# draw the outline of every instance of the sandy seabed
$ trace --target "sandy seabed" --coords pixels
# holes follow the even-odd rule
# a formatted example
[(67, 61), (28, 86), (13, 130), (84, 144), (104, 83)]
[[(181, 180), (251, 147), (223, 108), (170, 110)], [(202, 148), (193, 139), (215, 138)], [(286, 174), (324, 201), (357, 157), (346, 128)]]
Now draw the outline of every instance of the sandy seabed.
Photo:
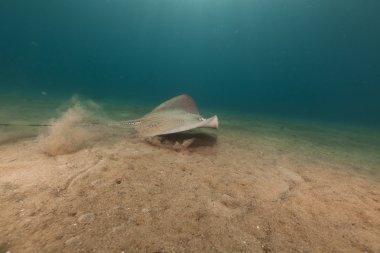
[[(221, 125), (218, 131), (199, 131), (146, 141), (138, 137), (130, 130), (95, 128), (85, 129), (72, 126), (86, 113), (83, 108), (73, 106), (57, 119), (50, 128), (0, 128), (0, 252), (257, 252), (380, 252), (380, 139), (378, 135), (364, 134), (359, 129), (341, 129), (290, 122), (279, 122), (220, 115)], [(193, 142), (187, 147), (180, 144), (189, 138)]]

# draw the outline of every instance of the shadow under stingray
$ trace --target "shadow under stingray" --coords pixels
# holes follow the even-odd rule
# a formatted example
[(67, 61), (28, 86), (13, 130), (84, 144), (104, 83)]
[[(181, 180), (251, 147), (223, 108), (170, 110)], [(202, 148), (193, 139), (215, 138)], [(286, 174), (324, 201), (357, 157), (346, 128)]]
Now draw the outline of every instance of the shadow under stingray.
[(177, 151), (185, 151), (198, 152), (202, 153), (206, 150), (210, 151), (217, 143), (217, 135), (197, 132), (195, 131), (191, 131), (189, 132), (177, 133), (165, 135), (157, 136), (147, 139), (147, 142), (152, 145), (165, 148), (170, 149)]

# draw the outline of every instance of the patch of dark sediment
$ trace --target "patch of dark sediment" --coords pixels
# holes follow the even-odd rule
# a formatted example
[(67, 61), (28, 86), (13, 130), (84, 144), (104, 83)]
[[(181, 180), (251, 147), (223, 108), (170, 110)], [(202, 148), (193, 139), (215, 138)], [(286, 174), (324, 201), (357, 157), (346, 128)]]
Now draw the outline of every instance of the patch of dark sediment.
[(52, 156), (72, 153), (84, 148), (89, 147), (99, 140), (103, 138), (106, 133), (103, 122), (105, 122), (101, 112), (100, 107), (93, 102), (90, 101), (86, 102), (81, 102), (76, 98), (72, 98), (69, 103), (61, 108), (62, 112), (60, 117), (51, 120), (46, 131), (39, 136), (39, 142), (44, 153)]

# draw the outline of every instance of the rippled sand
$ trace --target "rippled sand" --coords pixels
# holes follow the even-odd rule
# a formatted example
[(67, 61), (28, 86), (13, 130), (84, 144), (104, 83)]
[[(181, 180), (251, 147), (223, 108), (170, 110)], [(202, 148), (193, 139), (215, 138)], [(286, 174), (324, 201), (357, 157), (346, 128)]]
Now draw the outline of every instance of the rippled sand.
[[(70, 124), (61, 130), (43, 127), (0, 127), (0, 252), (153, 252), (380, 252), (380, 138), (376, 132), (367, 129), (332, 126), (313, 123), (236, 116), (222, 113), (220, 129), (195, 132), (147, 141), (139, 138), (130, 130), (95, 128), (85, 129), (85, 136)], [(72, 107), (54, 110), (60, 103), (31, 101), (30, 107), (18, 109), (11, 105), (0, 110), (1, 118), (16, 122), (48, 122), (53, 117), (59, 123), (67, 123), (67, 113)], [(138, 115), (142, 112), (120, 106), (107, 106), (104, 114), (115, 119)], [(76, 147), (50, 153), (50, 141), (56, 141), (55, 145), (69, 145), (82, 138)], [(82, 115), (92, 108), (86, 105), (84, 111), (74, 111), (74, 115)], [(182, 146), (183, 141), (191, 139), (192, 143), (189, 147)]]

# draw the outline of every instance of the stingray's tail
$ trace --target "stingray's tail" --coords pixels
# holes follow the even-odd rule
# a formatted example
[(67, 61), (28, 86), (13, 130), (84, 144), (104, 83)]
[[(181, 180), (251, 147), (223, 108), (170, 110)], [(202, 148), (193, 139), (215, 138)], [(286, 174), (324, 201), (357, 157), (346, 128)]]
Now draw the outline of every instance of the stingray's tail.
[(36, 127), (51, 126), (51, 124), (37, 123), (24, 124), (14, 123), (0, 123), (0, 126), (7, 126), (11, 127), (13, 126), (30, 127)]
[[(53, 124), (41, 123), (24, 123), (26, 124), (18, 123), (0, 123), (0, 127), (38, 127), (46, 127), (53, 126)], [(85, 127), (91, 127), (101, 125), (105, 125), (105, 123), (97, 122), (91, 122), (87, 123), (78, 123), (74, 125)]]
[[(137, 127), (142, 124), (142, 120), (138, 119), (136, 120), (117, 121), (111, 122), (83, 122), (74, 124), (77, 126), (84, 127), (93, 127), (99, 126), (118, 127), (122, 128), (131, 127)], [(0, 127), (48, 127), (53, 125), (54, 124), (42, 123), (24, 123), (26, 124), (18, 123), (0, 123)]]

